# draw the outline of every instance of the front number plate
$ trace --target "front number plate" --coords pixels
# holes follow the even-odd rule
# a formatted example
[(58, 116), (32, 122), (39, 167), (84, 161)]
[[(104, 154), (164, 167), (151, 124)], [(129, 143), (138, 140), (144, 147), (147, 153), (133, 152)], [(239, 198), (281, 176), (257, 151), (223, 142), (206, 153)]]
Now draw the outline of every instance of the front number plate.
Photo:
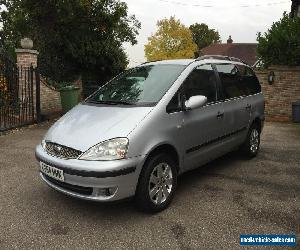
[(40, 162), (40, 171), (48, 176), (60, 181), (64, 182), (64, 175), (63, 170), (58, 169), (54, 167), (48, 165), (42, 162)]

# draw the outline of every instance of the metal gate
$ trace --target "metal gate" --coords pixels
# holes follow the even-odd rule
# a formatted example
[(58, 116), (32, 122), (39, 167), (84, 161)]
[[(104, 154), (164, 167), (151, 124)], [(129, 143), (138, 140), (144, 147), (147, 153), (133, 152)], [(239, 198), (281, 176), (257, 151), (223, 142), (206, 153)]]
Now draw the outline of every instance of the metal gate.
[(25, 125), (34, 123), (37, 119), (37, 108), (40, 103), (36, 101), (39, 99), (39, 75), (36, 69), (32, 67), (19, 67), (7, 57), (4, 53), (0, 53), (0, 132)]

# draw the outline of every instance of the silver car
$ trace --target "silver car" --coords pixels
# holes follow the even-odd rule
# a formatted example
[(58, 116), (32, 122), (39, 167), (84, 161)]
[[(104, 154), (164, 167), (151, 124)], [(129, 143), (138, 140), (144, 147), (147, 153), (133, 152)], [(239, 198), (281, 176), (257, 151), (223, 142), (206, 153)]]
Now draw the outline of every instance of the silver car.
[(82, 199), (102, 202), (115, 201), (133, 196), (138, 208), (148, 212), (157, 212), (166, 208), (172, 200), (176, 189), (177, 179), (180, 174), (200, 166), (231, 151), (238, 149), (247, 156), (255, 157), (259, 150), (261, 133), (264, 121), (264, 99), (259, 82), (252, 69), (238, 59), (218, 56), (207, 56), (192, 60), (175, 60), (150, 62), (125, 71), (109, 82), (58, 120), (49, 130), (40, 145), (36, 147), (36, 156), (40, 166), (40, 175), (43, 181), (54, 189), (65, 194)]

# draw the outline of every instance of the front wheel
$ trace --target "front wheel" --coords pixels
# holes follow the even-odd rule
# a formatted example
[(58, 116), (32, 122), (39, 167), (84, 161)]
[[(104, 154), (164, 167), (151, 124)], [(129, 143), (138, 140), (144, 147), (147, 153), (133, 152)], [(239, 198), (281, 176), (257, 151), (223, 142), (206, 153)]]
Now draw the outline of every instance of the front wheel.
[(255, 124), (253, 124), (250, 128), (245, 142), (244, 143), (241, 148), (243, 153), (247, 156), (250, 157), (255, 157), (258, 153), (260, 146), (260, 132), (257, 125)]
[(141, 174), (137, 188), (136, 193), (135, 200), (138, 207), (140, 209), (143, 211), (153, 213), (161, 211), (168, 207), (171, 202), (172, 201), (177, 184), (177, 175), (176, 166), (172, 158), (165, 154), (159, 154), (152, 157), (146, 162)]

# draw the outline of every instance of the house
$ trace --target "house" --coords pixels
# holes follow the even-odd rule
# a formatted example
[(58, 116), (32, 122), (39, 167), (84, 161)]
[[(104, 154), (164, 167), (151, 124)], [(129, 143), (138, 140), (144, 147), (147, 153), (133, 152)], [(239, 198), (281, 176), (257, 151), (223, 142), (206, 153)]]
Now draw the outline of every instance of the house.
[(256, 50), (257, 48), (257, 44), (255, 43), (234, 43), (230, 35), (229, 38), (226, 43), (216, 43), (209, 46), (203, 49), (202, 48), (201, 54), (204, 55), (220, 55), (234, 57), (238, 58), (242, 60), (248, 64), (252, 66), (253, 65), (257, 62), (257, 54)]
[(300, 18), (300, 0), (292, 0), (291, 12), (291, 16), (294, 17), (299, 16)]

